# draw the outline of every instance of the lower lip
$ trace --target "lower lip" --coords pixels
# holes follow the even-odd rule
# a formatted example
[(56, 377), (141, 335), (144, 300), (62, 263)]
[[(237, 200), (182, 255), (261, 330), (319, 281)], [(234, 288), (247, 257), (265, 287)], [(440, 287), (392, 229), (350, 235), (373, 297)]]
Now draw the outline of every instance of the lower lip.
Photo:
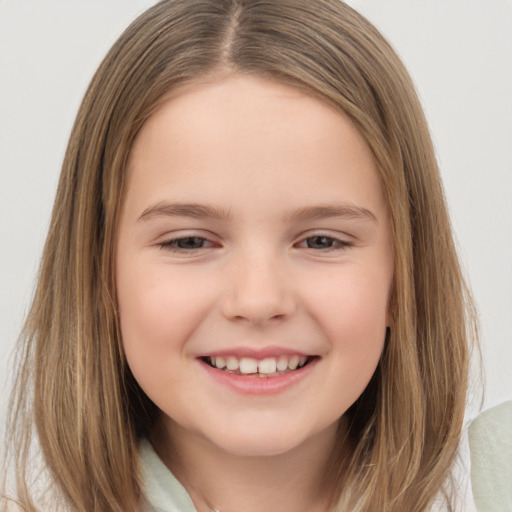
[(296, 385), (309, 375), (318, 361), (317, 357), (303, 367), (297, 370), (292, 371), (273, 377), (262, 377), (251, 375), (243, 375), (235, 374), (214, 368), (210, 366), (202, 360), (198, 360), (209, 376), (217, 382), (221, 384), (229, 387), (239, 393), (251, 395), (271, 395), (281, 393)]

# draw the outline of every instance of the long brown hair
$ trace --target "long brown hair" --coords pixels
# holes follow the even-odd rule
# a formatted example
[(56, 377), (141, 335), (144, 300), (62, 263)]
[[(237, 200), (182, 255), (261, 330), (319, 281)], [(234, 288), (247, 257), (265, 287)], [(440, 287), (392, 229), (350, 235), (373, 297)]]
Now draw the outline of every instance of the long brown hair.
[(395, 271), (391, 301), (392, 323), (380, 364), (368, 388), (347, 413), (354, 450), (342, 473), (340, 462), (344, 454), (334, 453), (332, 474), (337, 490), (337, 511), (426, 512), (445, 482), (457, 451), (465, 407), (468, 372), (468, 349), (473, 333), (473, 311), (457, 259), (434, 151), (423, 112), (408, 74), (390, 45), (367, 20), (339, 0), (166, 0), (149, 9), (129, 27), (111, 49), (92, 80), (79, 111), (66, 152), (33, 304), (21, 338), (19, 373), (12, 400), (8, 434), (9, 452), (16, 466), (18, 498), (28, 510), (34, 510), (27, 470), (34, 430), (51, 486), (69, 511), (84, 512), (127, 512), (140, 510), (142, 497), (137, 446), (138, 437), (147, 435), (155, 419), (155, 408), (133, 379), (124, 358), (117, 316), (113, 258), (117, 221), (123, 196), (126, 162), (134, 139), (143, 124), (174, 88), (215, 72), (254, 74), (295, 86), (346, 113), (367, 141), (377, 163), (393, 226)]

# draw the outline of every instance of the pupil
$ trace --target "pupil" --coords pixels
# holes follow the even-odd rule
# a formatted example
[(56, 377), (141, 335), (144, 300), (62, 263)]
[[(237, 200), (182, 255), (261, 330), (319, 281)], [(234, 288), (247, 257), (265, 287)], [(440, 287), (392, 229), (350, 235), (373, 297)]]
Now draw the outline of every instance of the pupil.
[(200, 248), (202, 244), (202, 239), (198, 237), (188, 237), (182, 239), (178, 241), (178, 246), (181, 248), (187, 249)]
[(330, 238), (325, 236), (316, 236), (309, 239), (308, 243), (308, 247), (311, 248), (327, 248), (332, 247), (334, 241)]

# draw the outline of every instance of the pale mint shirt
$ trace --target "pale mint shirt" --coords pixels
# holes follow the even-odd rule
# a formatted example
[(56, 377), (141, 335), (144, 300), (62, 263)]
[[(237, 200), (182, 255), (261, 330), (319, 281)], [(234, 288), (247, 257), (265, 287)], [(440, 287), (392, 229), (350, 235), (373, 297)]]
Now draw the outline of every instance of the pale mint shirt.
[[(472, 485), (475, 501), (479, 512), (512, 512), (512, 400), (481, 414), (471, 427), (470, 432)], [(139, 445), (145, 494), (149, 503), (146, 512), (197, 512), (188, 493), (164, 464), (155, 452), (148, 440), (143, 439)]]
[(471, 476), (474, 500), (479, 512), (512, 512), (512, 401), (507, 401), (480, 414), (470, 427)]
[(147, 512), (197, 512), (189, 495), (185, 489), (174, 476), (158, 456), (147, 439), (143, 439), (139, 445), (142, 467), (142, 476), (144, 485), (144, 489), (148, 503)]

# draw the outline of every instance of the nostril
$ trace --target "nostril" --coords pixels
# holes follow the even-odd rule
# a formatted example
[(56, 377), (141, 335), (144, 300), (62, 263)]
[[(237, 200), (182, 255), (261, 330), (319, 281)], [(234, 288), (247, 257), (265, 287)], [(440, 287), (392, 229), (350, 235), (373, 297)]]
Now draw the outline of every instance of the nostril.
[(270, 262), (267, 266), (261, 265), (256, 266), (262, 271), (256, 271), (254, 266), (245, 265), (239, 269), (240, 273), (233, 277), (231, 285), (227, 287), (227, 293), (222, 304), (222, 311), (225, 317), (233, 321), (240, 322), (244, 321), (256, 324), (263, 324), (271, 321), (276, 322), (285, 320), (293, 313), (296, 307), (296, 301), (289, 281), (275, 270), (271, 271), (268, 267), (273, 266)]

